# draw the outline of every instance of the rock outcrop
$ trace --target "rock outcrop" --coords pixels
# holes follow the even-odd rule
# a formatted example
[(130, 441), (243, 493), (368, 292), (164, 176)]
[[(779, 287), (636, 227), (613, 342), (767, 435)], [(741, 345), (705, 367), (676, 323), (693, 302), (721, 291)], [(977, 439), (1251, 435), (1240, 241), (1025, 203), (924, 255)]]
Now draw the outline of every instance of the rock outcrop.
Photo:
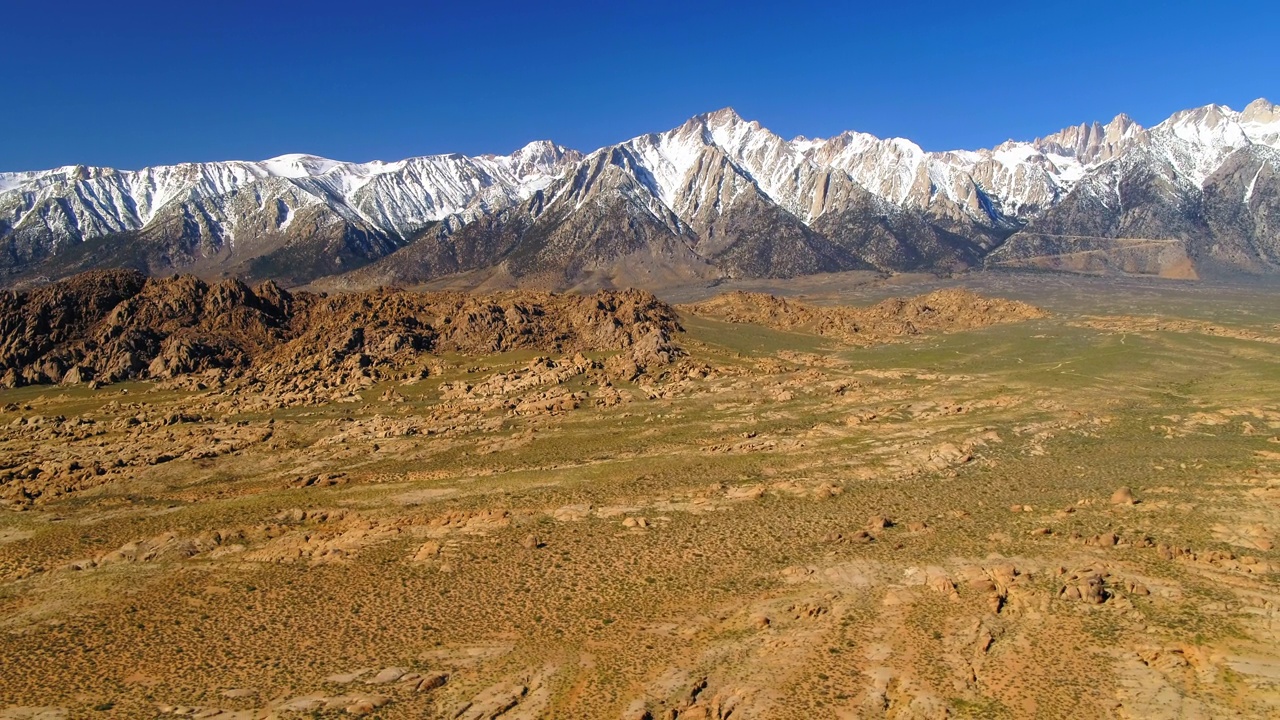
[(736, 323), (752, 323), (783, 330), (803, 331), (834, 338), (854, 344), (872, 344), (925, 333), (955, 331), (1044, 317), (1044, 311), (1022, 302), (996, 298), (986, 298), (964, 289), (944, 289), (908, 299), (890, 298), (870, 307), (820, 306), (761, 293), (731, 292), (699, 303), (681, 306), (682, 310), (698, 315)]
[(269, 374), (354, 372), (373, 367), (400, 367), (425, 353), (487, 354), (519, 349), (553, 352), (622, 351), (641, 368), (666, 363), (680, 353), (671, 338), (680, 329), (673, 309), (650, 294), (634, 290), (578, 295), (518, 292), (487, 296), (458, 293), (416, 293), (390, 289), (329, 296), (305, 292), (289, 293), (268, 280), (254, 289), (234, 279), (210, 284), (190, 275), (148, 279), (135, 271), (93, 271), (33, 291), (0, 293), (0, 376), (6, 386), (48, 383), (112, 382), (131, 379), (161, 379), (218, 369), (238, 374), (251, 367)]

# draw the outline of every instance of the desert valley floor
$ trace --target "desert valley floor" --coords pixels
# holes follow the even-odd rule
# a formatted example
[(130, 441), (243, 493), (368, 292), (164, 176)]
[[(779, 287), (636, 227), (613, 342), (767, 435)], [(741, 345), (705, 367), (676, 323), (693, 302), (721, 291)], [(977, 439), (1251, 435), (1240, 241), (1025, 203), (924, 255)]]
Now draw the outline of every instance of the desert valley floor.
[[(680, 327), (660, 346), (617, 350), (553, 343), (494, 353), (420, 352), (347, 362), (335, 380), (314, 363), (178, 374), (145, 382), (34, 384), (0, 391), (0, 719), (277, 717), (721, 719), (732, 718), (1251, 718), (1280, 716), (1280, 308), (1273, 287), (989, 273), (954, 279), (824, 277), (732, 288), (792, 295), (793, 302), (713, 288), (671, 294)], [(956, 287), (909, 303), (872, 303)]]

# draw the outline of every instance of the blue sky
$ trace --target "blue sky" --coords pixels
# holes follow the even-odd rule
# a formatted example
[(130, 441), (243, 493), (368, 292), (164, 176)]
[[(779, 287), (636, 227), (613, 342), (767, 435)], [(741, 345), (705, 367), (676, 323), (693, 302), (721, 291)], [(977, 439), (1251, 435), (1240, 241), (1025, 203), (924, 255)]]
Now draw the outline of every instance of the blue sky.
[(1026, 140), (1069, 125), (1126, 113), (1149, 125), (1179, 109), (1216, 102), (1239, 108), (1260, 95), (1280, 102), (1280, 2), (1126, 2), (1088, 3), (986, 2), (792, 3), (736, 2), (342, 2), (279, 0), (67, 2), (13, 2), (3, 12), (5, 104), (0, 114), (0, 170), (33, 169), (78, 163), (128, 168), (184, 161), (259, 159), (296, 151), (355, 161), (449, 152), (506, 152), (543, 137), (584, 150), (677, 125), (694, 114), (728, 106), (784, 135), (826, 136), (847, 129), (912, 138), (929, 150), (989, 146), (1012, 137)]

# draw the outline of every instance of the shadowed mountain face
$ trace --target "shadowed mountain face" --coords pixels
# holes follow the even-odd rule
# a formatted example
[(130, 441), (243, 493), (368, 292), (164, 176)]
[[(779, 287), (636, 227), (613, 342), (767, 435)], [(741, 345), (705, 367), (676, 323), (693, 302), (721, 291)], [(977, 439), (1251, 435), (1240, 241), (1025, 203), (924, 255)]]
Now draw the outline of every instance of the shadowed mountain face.
[(1008, 142), (988, 150), (931, 153), (906, 140), (848, 132), (829, 139), (783, 138), (727, 109), (698, 116), (675, 128), (583, 154), (545, 142), (532, 143), (509, 156), (437, 156), (357, 165), (297, 154), (265, 161), (192, 164), (129, 171), (80, 167), (0, 175), (0, 269), (11, 286), (37, 282), (96, 268), (124, 266), (157, 275), (182, 272), (295, 285), (323, 279), (336, 288), (465, 278), (456, 284), (566, 288), (641, 284), (649, 288), (701, 278), (777, 278), (854, 269), (951, 271), (986, 265), (1189, 277), (1203, 271), (1269, 273), (1280, 270), (1273, 224), (1280, 145), (1280, 109), (1261, 99), (1239, 112), (1213, 105), (1181, 112), (1147, 130), (1122, 115), (1110, 123), (1076, 126), (1030, 142)]
[(1213, 241), (1208, 247), (1199, 247), (1200, 255), (1205, 261), (1220, 264), (1229, 268), (1240, 267), (1259, 272), (1274, 272), (1280, 265), (1280, 151), (1264, 147), (1250, 147), (1234, 152), (1205, 182), (1201, 203), (1203, 215)]

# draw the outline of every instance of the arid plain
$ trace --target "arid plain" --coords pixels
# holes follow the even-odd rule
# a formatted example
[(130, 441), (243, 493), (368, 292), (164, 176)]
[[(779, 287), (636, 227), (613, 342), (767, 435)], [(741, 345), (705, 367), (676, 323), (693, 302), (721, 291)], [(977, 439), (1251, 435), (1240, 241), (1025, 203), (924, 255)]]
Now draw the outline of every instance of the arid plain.
[(1280, 310), (1273, 287), (990, 273), (957, 280), (837, 276), (670, 294), (673, 306), (632, 296), (608, 299), (611, 323), (632, 303), (639, 330), (588, 336), (597, 310), (543, 297), (458, 301), (459, 317), (528, 315), (526, 332), (468, 344), (466, 333), (429, 347), (365, 329), (356, 343), (341, 319), (220, 369), (199, 369), (189, 356), (156, 358), (148, 381), (90, 382), (61, 366), (62, 384), (26, 384), (0, 393), (0, 719), (99, 717), (281, 718), (356, 715), (391, 718), (639, 718), (1276, 717), (1280, 703)]

